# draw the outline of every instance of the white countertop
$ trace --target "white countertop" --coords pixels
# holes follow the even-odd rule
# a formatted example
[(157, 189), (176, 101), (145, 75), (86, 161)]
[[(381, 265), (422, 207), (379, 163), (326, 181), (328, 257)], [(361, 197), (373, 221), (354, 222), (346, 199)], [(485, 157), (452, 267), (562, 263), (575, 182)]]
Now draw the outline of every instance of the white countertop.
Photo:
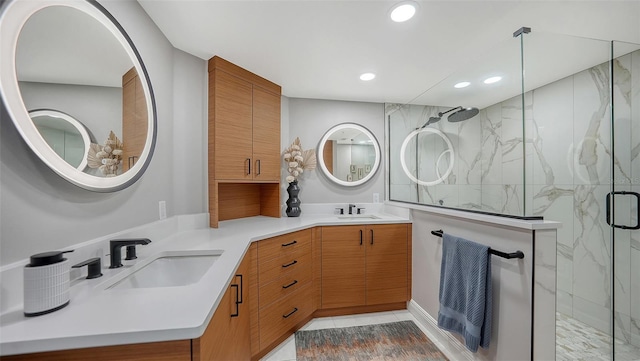
[[(340, 219), (331, 215), (308, 214), (297, 218), (286, 218), (254, 217), (221, 222), (218, 229), (198, 229), (174, 232), (161, 239), (152, 239), (152, 244), (137, 247), (139, 259), (125, 263), (125, 267), (110, 270), (108, 262), (103, 262), (103, 277), (91, 280), (83, 279), (73, 280), (70, 289), (70, 303), (67, 307), (49, 314), (30, 318), (24, 316), (22, 308), (16, 308), (0, 315), (0, 355), (7, 355), (90, 347), (198, 338), (203, 334), (228, 285), (251, 242), (316, 226), (358, 224), (393, 223), (411, 222), (407, 217), (385, 214), (376, 214), (380, 219)], [(175, 250), (220, 250), (224, 252), (197, 284), (179, 287), (124, 289), (104, 289), (125, 272), (130, 272), (133, 265), (161, 252)]]

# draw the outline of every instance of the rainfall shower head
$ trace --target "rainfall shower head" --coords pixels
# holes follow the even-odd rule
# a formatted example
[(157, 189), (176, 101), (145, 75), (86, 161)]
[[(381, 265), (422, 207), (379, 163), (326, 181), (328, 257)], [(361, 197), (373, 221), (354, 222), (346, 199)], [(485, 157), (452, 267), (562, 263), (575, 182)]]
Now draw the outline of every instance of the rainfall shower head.
[(462, 121), (467, 120), (475, 116), (479, 113), (478, 109), (474, 107), (471, 107), (467, 108), (462, 108), (459, 110), (450, 115), (449, 114), (448, 121), (451, 122), (458, 122)]
[(437, 122), (441, 120), (443, 115), (444, 115), (453, 111), (455, 112), (448, 116), (448, 122), (458, 122), (470, 119), (479, 113), (478, 109), (474, 107), (464, 108), (460, 106), (448, 110), (444, 112), (439, 112), (437, 117), (430, 117), (426, 123), (418, 129), (422, 129), (429, 125)]

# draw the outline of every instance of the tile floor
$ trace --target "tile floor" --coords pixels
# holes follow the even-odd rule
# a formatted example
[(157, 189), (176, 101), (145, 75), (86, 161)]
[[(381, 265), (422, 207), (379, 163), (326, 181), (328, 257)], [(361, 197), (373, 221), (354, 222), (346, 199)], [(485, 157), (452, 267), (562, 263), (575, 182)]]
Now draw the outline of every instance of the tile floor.
[[(607, 361), (611, 360), (611, 337), (604, 333), (581, 322), (557, 312), (556, 325), (556, 361)], [(616, 339), (616, 354), (615, 361), (640, 361), (640, 349), (629, 344)]]
[[(319, 329), (348, 327), (410, 320), (414, 321), (429, 338), (428, 332), (420, 325), (409, 311), (405, 310), (398, 311), (393, 311), (355, 315), (315, 318), (305, 325), (301, 330), (315, 330)], [(264, 361), (296, 361), (295, 339), (294, 334), (286, 340), (262, 359)], [(442, 350), (442, 346), (437, 343), (432, 336), (430, 339)]]

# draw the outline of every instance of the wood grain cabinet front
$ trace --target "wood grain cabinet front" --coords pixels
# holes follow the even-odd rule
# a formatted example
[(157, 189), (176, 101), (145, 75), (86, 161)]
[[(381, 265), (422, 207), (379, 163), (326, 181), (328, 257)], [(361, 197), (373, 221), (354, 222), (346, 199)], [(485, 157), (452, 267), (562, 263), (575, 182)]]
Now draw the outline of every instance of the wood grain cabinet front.
[(313, 281), (312, 230), (308, 229), (268, 239), (258, 242), (259, 304), (259, 328), (260, 348), (265, 349), (272, 346), (284, 336), (294, 332), (296, 325), (310, 316), (315, 310)]
[(280, 145), (281, 87), (215, 56), (209, 62), (209, 131), (210, 156), (214, 159), (213, 175), (216, 180), (252, 181), (280, 181)]
[(259, 76), (216, 56), (209, 60), (208, 139), (209, 204), (210, 226), (217, 229), (219, 221), (262, 215), (280, 218), (280, 163), (281, 87)]
[(121, 141), (123, 142), (122, 165), (123, 173), (133, 167), (140, 157), (144, 149), (147, 137), (148, 129), (148, 116), (146, 100), (140, 77), (134, 67), (124, 74), (122, 80), (122, 92), (123, 96), (122, 101), (123, 114), (122, 121), (122, 134)]
[(251, 328), (250, 297), (256, 297), (250, 294), (250, 285), (251, 269), (255, 252), (255, 244), (252, 244), (231, 282), (204, 333), (200, 338), (192, 340), (192, 361), (235, 360), (251, 360)]
[(321, 303), (323, 309), (363, 306), (406, 302), (409, 297), (409, 270), (410, 266), (409, 255), (409, 224), (384, 224), (378, 225), (331, 226), (322, 227), (322, 270)]

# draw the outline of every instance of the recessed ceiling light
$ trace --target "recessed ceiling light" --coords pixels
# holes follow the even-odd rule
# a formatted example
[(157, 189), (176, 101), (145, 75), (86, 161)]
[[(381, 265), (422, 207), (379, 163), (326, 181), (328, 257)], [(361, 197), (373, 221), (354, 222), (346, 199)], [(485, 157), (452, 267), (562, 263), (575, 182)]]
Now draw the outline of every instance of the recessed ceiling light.
[(402, 2), (394, 6), (394, 7), (391, 11), (390, 15), (391, 19), (395, 22), (402, 22), (406, 21), (410, 19), (415, 15), (416, 11), (416, 4), (412, 1), (407, 2)]
[(373, 73), (364, 73), (360, 75), (360, 79), (364, 81), (368, 81), (372, 80), (377, 76)]
[(460, 82), (454, 85), (455, 88), (464, 88), (470, 85), (470, 82), (464, 81), (462, 82)]
[(503, 78), (499, 76), (495, 76), (485, 79), (484, 82), (486, 84), (490, 84), (495, 83), (501, 80)]

